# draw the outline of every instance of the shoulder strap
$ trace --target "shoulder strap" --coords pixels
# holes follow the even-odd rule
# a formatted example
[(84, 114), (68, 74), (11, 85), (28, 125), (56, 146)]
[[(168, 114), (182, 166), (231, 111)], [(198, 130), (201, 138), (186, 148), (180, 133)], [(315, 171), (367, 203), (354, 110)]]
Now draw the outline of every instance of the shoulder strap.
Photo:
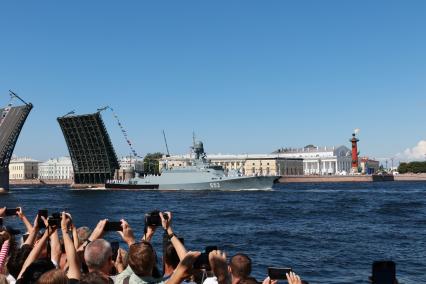
[(129, 284), (130, 276), (127, 276), (125, 279), (124, 277), (123, 284)]

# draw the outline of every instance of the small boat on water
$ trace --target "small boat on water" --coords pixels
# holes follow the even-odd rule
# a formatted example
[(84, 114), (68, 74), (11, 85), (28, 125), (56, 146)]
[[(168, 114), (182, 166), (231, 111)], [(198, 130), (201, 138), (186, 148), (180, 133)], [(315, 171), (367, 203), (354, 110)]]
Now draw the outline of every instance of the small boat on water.
[(231, 190), (254, 189), (265, 189), (272, 188), (273, 184), (278, 181), (279, 176), (243, 176), (239, 174), (230, 175), (226, 174), (222, 166), (212, 164), (207, 161), (202, 142), (196, 142), (192, 148), (194, 156), (191, 160), (189, 166), (181, 167), (171, 167), (166, 163), (163, 164), (162, 170), (160, 175), (139, 176), (126, 180), (115, 180), (107, 181), (105, 185), (105, 189), (134, 189), (157, 190)]

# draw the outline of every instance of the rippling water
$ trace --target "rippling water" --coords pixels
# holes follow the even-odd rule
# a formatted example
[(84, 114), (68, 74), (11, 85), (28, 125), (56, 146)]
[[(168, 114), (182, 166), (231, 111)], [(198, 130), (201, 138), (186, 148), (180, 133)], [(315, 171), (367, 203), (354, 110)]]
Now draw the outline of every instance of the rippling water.
[[(33, 218), (39, 208), (47, 208), (52, 212), (65, 209), (70, 211), (77, 226), (87, 225), (93, 227), (101, 217), (112, 220), (127, 219), (140, 238), (143, 231), (143, 214), (154, 209), (169, 210), (174, 213), (174, 229), (177, 234), (184, 237), (187, 248), (200, 251), (207, 245), (217, 245), (231, 255), (241, 251), (249, 254), (254, 262), (253, 275), (259, 279), (265, 278), (267, 266), (279, 266), (290, 267), (311, 283), (368, 283), (368, 277), (371, 273), (371, 264), (374, 260), (391, 259), (397, 263), (397, 275), (401, 283), (426, 283), (426, 183), (389, 182), (385, 183), (303, 184), (293, 184), (281, 185), (269, 191), (236, 191), (232, 192), (212, 191), (193, 192), (115, 191), (73, 191), (66, 188), (12, 188), (9, 194), (0, 195), (1, 204), (9, 207), (24, 206), (26, 215)], [(17, 219), (9, 217), (6, 222), (16, 227), (21, 226)], [(154, 244), (160, 252), (161, 233), (157, 233)], [(104, 237), (110, 240), (117, 239), (117, 233), (110, 233)]]

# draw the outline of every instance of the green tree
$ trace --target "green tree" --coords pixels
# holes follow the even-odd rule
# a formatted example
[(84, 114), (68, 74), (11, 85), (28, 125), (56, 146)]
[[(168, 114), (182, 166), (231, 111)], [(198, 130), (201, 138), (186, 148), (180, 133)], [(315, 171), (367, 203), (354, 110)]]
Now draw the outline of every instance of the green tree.
[(155, 153), (150, 153), (146, 154), (143, 160), (144, 168), (144, 173), (147, 174), (159, 174), (159, 160), (162, 158), (163, 154), (164, 153), (157, 152)]
[(426, 173), (426, 162), (413, 161), (415, 162), (405, 163), (400, 163), (400, 164), (398, 168), (398, 172), (403, 174), (404, 173)]

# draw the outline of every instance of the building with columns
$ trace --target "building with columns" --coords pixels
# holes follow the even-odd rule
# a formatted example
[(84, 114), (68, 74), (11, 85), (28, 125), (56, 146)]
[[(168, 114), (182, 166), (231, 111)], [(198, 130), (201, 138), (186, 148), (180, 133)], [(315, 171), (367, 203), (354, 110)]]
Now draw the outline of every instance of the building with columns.
[(303, 159), (303, 170), (305, 175), (339, 175), (351, 173), (351, 151), (347, 146), (329, 147), (318, 147), (313, 145), (309, 145), (303, 148), (281, 148), (273, 153), (281, 157), (290, 158), (299, 158)]
[[(212, 154), (207, 156), (207, 160), (214, 165), (222, 166), (225, 172), (229, 174), (239, 174), (249, 176), (268, 176), (275, 175), (279, 176), (284, 175), (303, 175), (303, 161), (301, 158), (283, 157), (276, 154), (242, 154), (238, 155), (224, 154)], [(175, 155), (168, 157), (163, 157), (159, 164), (161, 166), (167, 164), (169, 168), (172, 167), (183, 167), (191, 165), (191, 157), (188, 153), (187, 155)]]

